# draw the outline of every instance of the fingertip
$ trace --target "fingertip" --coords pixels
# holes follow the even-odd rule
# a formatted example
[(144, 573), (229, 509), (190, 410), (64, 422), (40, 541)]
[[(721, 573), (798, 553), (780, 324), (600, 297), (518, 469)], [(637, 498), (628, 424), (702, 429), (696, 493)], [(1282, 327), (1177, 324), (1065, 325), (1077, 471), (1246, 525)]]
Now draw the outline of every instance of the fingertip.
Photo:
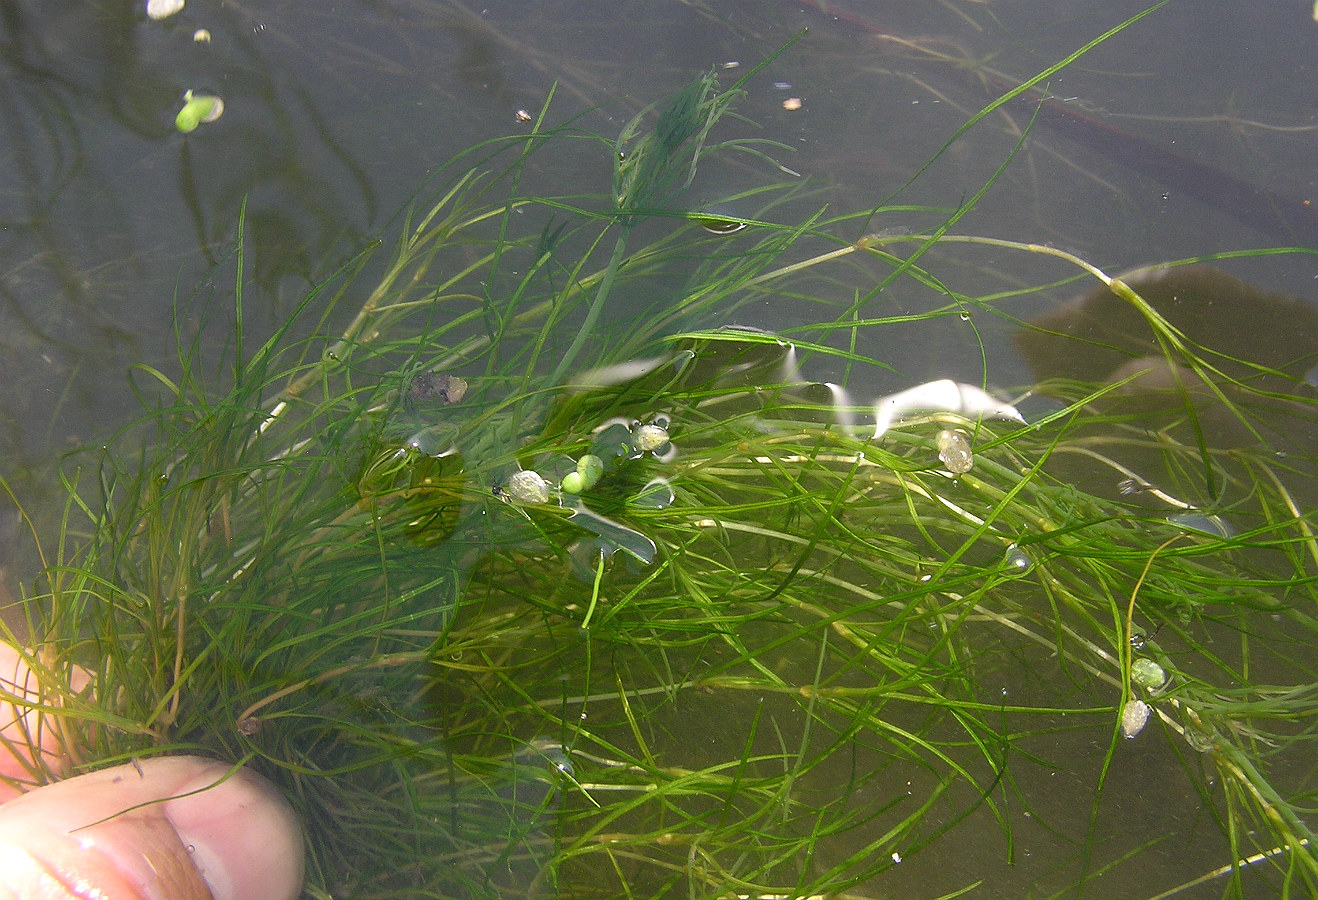
[(298, 819), (284, 797), (266, 779), (247, 769), (235, 770), (214, 762), (182, 784), (177, 797), (165, 804), (164, 811), (217, 900), (294, 900), (300, 895), (304, 876), (304, 842)]
[[(292, 900), (300, 895), (304, 868), (302, 832), (290, 806), (271, 784), (251, 771), (200, 757), (174, 756), (147, 759), (82, 775), (32, 791), (0, 807), (0, 847), (30, 858), (33, 885), (51, 880), (115, 888), (94, 896), (229, 900)], [(0, 866), (0, 899), (16, 873)], [(25, 889), (12, 896), (93, 896), (88, 893), (44, 894)], [(125, 894), (118, 885), (132, 886)]]

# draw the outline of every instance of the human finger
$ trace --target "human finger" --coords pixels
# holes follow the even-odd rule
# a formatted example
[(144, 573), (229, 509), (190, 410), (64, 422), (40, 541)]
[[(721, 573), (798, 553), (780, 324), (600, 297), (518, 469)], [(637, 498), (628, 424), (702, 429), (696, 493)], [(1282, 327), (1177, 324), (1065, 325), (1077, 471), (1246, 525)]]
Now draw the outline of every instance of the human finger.
[(294, 813), (274, 787), (251, 771), (196, 757), (178, 756), (148, 759), (71, 778), (29, 792), (0, 807), (0, 897), (98, 897), (115, 900), (289, 900), (300, 895), (304, 868), (302, 834)]

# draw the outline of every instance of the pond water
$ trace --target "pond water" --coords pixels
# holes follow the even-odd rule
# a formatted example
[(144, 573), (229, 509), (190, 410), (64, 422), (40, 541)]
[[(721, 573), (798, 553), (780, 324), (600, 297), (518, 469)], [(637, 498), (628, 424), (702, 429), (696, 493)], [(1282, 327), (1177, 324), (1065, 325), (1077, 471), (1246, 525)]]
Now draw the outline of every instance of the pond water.
[[(780, 143), (771, 163), (746, 158), (704, 170), (685, 197), (691, 210), (784, 176), (801, 182), (801, 196), (776, 212), (784, 222), (824, 207), (837, 216), (888, 204), (953, 208), (985, 186), (1030, 128), (1011, 164), (953, 231), (1063, 248), (1112, 273), (1165, 261), (1267, 247), (1318, 247), (1318, 25), (1306, 4), (1173, 0), (1045, 81), (1060, 114), (1009, 103), (942, 148), (982, 106), (1146, 7), (1127, 0), (945, 0), (831, 3), (762, 1), (621, 3), (506, 0), (470, 6), (455, 2), (190, 2), (179, 16), (153, 23), (139, 2), (8, 3), (0, 20), (0, 163), (5, 174), (0, 203), (0, 472), (37, 504), (51, 501), (54, 461), (71, 446), (102, 441), (140, 408), (126, 373), (134, 364), (175, 373), (179, 341), (231, 315), (232, 268), (219, 265), (244, 217), (248, 245), (245, 321), (254, 338), (275, 332), (312, 287), (374, 238), (394, 239), (408, 200), (445, 159), (485, 139), (528, 130), (553, 90), (547, 118), (612, 138), (630, 117), (712, 67), (730, 80), (807, 28), (806, 34), (750, 82), (731, 131)], [(866, 896), (932, 897), (983, 881), (968, 897), (1044, 896), (1069, 890), (1079, 870), (1094, 873), (1096, 897), (1143, 897), (1224, 864), (1223, 844), (1170, 743), (1130, 745), (1117, 751), (1101, 808), (1091, 800), (1108, 747), (1060, 716), (1028, 750), (1075, 764), (1027, 768), (1049, 784), (1010, 785), (1011, 801), (968, 817), (945, 839), (858, 889)], [(851, 395), (866, 399), (944, 377), (1013, 393), (1032, 381), (1009, 318), (969, 313), (867, 331), (859, 348), (892, 368), (848, 372)], [(933, 251), (948, 289), (982, 295), (1061, 277), (1053, 261), (1000, 247), (946, 245)], [(1318, 255), (1295, 253), (1216, 261), (1244, 281), (1318, 309)], [(584, 140), (579, 152), (526, 171), (527, 190), (586, 194), (609, 190), (610, 148)], [(1019, 669), (980, 672), (1006, 692), (1022, 689), (1025, 670), (1065, 692), (1067, 676), (1045, 648), (1023, 644), (1003, 654)], [(724, 323), (788, 333), (819, 318), (814, 307), (785, 301), (739, 307)], [(173, 124), (187, 89), (223, 97), (224, 116), (183, 135)], [(1004, 304), (1015, 320), (1031, 319), (1089, 290), (1075, 281)], [(929, 295), (894, 286), (866, 314), (901, 316), (927, 312)], [(1099, 873), (1112, 832), (1134, 851), (1171, 832), (1186, 839)], [(926, 212), (883, 212), (865, 230), (898, 236), (939, 224)], [(1246, 317), (1223, 326), (1250, 344), (1267, 343), (1276, 322)], [(694, 719), (664, 724), (675, 731), (754, 715), (698, 705)], [(655, 298), (622, 294), (610, 322), (643, 314)], [(810, 380), (842, 379), (838, 369), (806, 367)], [(204, 339), (218, 352), (227, 333), (212, 326)], [(860, 749), (856, 765), (888, 765)], [(1012, 819), (1010, 843), (994, 818)], [(756, 208), (719, 208), (750, 217)]]
[[(499, 3), (480, 8), (446, 4), (193, 3), (179, 16), (157, 24), (133, 3), (12, 4), (3, 22), (6, 94), (0, 150), (7, 174), (0, 248), (5, 393), (0, 444), (13, 471), (27, 469), (130, 414), (134, 404), (122, 376), (131, 362), (170, 365), (174, 297), (191, 293), (234, 234), (244, 198), (255, 272), (248, 314), (272, 329), (311, 284), (373, 237), (387, 234), (401, 207), (436, 165), (476, 141), (517, 130), (517, 110), (537, 111), (556, 82), (555, 118), (584, 113), (583, 126), (611, 136), (629, 116), (710, 65), (752, 64), (804, 27), (810, 33), (752, 84), (742, 109), (763, 135), (793, 148), (781, 161), (818, 189), (817, 201), (840, 213), (869, 207), (892, 195), (971, 114), (1012, 80), (1031, 76), (1143, 7), (1138, 3), (1003, 2), (887, 3), (853, 14), (799, 3), (655, 3), (619, 10), (596, 4)], [(1103, 123), (1295, 203), (1314, 198), (1315, 105), (1312, 51), (1315, 25), (1297, 5), (1173, 2), (1049, 81), (1052, 94)], [(1314, 217), (1284, 216), (1268, 233), (1195, 196), (1177, 177), (1157, 178), (1111, 159), (1117, 132), (1077, 136), (1040, 122), (1025, 151), (958, 229), (1070, 248), (1111, 272), (1186, 256), (1259, 246), (1318, 244)], [(994, 116), (963, 137), (900, 200), (951, 205), (977, 190), (1007, 155), (1030, 109), (1011, 109), (1012, 122)], [(919, 352), (888, 354), (908, 382), (936, 375), (979, 376), (975, 337), (955, 330), (892, 342)], [(1268, 288), (1313, 299), (1313, 263), (1302, 257), (1238, 263), (1241, 274)], [(189, 87), (227, 97), (223, 119), (186, 137), (172, 123)], [(1024, 281), (1034, 260), (997, 253), (966, 261), (968, 283)], [(608, 171), (596, 146), (582, 153), (575, 169), (541, 174), (551, 183), (599, 189)], [(987, 334), (995, 384), (1024, 381), (1001, 334)], [(693, 206), (764, 178), (757, 170), (693, 190)], [(744, 324), (778, 328), (793, 321), (790, 309), (743, 310)], [(983, 60), (1003, 75), (1000, 83), (958, 70), (956, 60)], [(925, 225), (886, 215), (875, 231)], [(918, 51), (885, 39), (892, 35), (920, 42)]]

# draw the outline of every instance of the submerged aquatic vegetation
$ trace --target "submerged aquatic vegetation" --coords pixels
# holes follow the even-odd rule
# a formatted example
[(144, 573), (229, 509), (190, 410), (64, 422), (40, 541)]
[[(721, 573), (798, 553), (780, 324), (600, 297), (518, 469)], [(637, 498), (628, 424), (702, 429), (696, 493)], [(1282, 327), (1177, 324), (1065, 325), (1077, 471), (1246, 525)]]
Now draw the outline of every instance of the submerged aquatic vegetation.
[[(1313, 454), (1212, 444), (1187, 401), (1153, 428), (1108, 403), (1129, 382), (1052, 378), (1042, 386), (1060, 402), (1031, 421), (984, 386), (934, 381), (945, 401), (859, 397), (801, 374), (824, 360), (857, 372), (882, 366), (858, 338), (892, 322), (818, 298), (819, 321), (789, 336), (721, 327), (730, 311), (763, 298), (803, 298), (805, 277), (824, 271), (852, 297), (901, 280), (948, 298), (927, 251), (992, 238), (917, 234), (894, 240), (843, 237), (869, 217), (776, 221), (796, 188), (773, 183), (748, 194), (763, 210), (713, 234), (679, 195), (707, 154), (773, 148), (718, 138), (718, 124), (748, 75), (726, 90), (711, 73), (622, 129), (609, 197), (523, 195), (519, 177), (530, 159), (581, 137), (543, 111), (532, 134), (479, 146), (440, 174), (434, 200), (406, 220), (393, 257), (345, 330), (330, 337), (295, 320), (250, 349), (238, 290), (232, 356), (223, 375), (180, 334), (179, 375), (138, 371), (149, 412), (108, 447), (68, 457), (69, 526), (27, 611), (46, 670), (90, 669), (97, 690), (60, 698), (68, 750), (79, 761), (188, 750), (247, 762), (279, 784), (308, 823), (312, 896), (810, 896), (870, 892), (954, 842), (958, 826), (996, 827), (1012, 847), (1022, 806), (1075, 838), (1082, 860), (1038, 889), (1057, 892), (1141, 864), (1144, 836), (1117, 847), (1099, 839), (1111, 773), (1157, 741), (1177, 755), (1217, 829), (1208, 851), (1231, 870), (1222, 890), (1243, 892), (1246, 877), (1297, 892), (1318, 890), (1305, 782), (1287, 768), (1312, 748), (1318, 555), (1312, 515), (1295, 496)], [(1266, 391), (1237, 374), (1124, 283), (1054, 250), (995, 242), (1095, 276), (1136, 311), (1159, 353), (1201, 379), (1225, 414), (1250, 422), (1240, 397), (1278, 394), (1276, 377), (1295, 385), (1294, 418), (1315, 415), (1297, 380), (1270, 366)], [(367, 251), (308, 295), (299, 314), (319, 318), (354, 294)], [(1048, 772), (1069, 766), (1086, 787), (1080, 818), (1068, 820), (1044, 801)], [(655, 289), (666, 299), (623, 331), (600, 327), (611, 301)], [(1189, 508), (1231, 513), (1235, 534), (1187, 533), (1166, 517)], [(996, 298), (956, 295), (928, 316), (969, 308), (1010, 318)], [(1107, 748), (1087, 771), (1066, 748), (1095, 741)], [(1149, 488), (1127, 495), (1104, 490), (1122, 477)], [(243, 284), (242, 235), (231, 259)], [(881, 428), (848, 424), (873, 411)]]

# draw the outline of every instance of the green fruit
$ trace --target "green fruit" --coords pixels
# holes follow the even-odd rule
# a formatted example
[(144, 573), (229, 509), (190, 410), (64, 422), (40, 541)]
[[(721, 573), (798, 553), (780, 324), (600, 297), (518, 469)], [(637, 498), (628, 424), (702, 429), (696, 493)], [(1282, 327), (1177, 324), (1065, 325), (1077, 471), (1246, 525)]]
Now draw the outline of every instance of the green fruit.
[(581, 477), (583, 484), (583, 489), (588, 489), (596, 484), (604, 473), (604, 465), (601, 458), (592, 454), (586, 454), (581, 457), (577, 464), (576, 472)]
[(223, 113), (224, 105), (222, 100), (218, 97), (210, 95), (196, 95), (190, 90), (184, 94), (185, 104), (176, 117), (176, 129), (182, 133), (189, 133), (195, 130), (200, 124), (215, 121)]
[(1133, 661), (1131, 668), (1131, 678), (1137, 684), (1153, 692), (1162, 687), (1166, 680), (1166, 675), (1164, 669), (1150, 658), (1139, 658)]
[(643, 453), (657, 451), (669, 443), (669, 434), (665, 428), (652, 424), (638, 425), (632, 432), (632, 443), (636, 450)]
[(504, 489), (509, 498), (517, 503), (535, 505), (548, 503), (550, 496), (550, 488), (548, 484), (539, 474), (531, 470), (520, 470), (512, 474), (505, 484)]

